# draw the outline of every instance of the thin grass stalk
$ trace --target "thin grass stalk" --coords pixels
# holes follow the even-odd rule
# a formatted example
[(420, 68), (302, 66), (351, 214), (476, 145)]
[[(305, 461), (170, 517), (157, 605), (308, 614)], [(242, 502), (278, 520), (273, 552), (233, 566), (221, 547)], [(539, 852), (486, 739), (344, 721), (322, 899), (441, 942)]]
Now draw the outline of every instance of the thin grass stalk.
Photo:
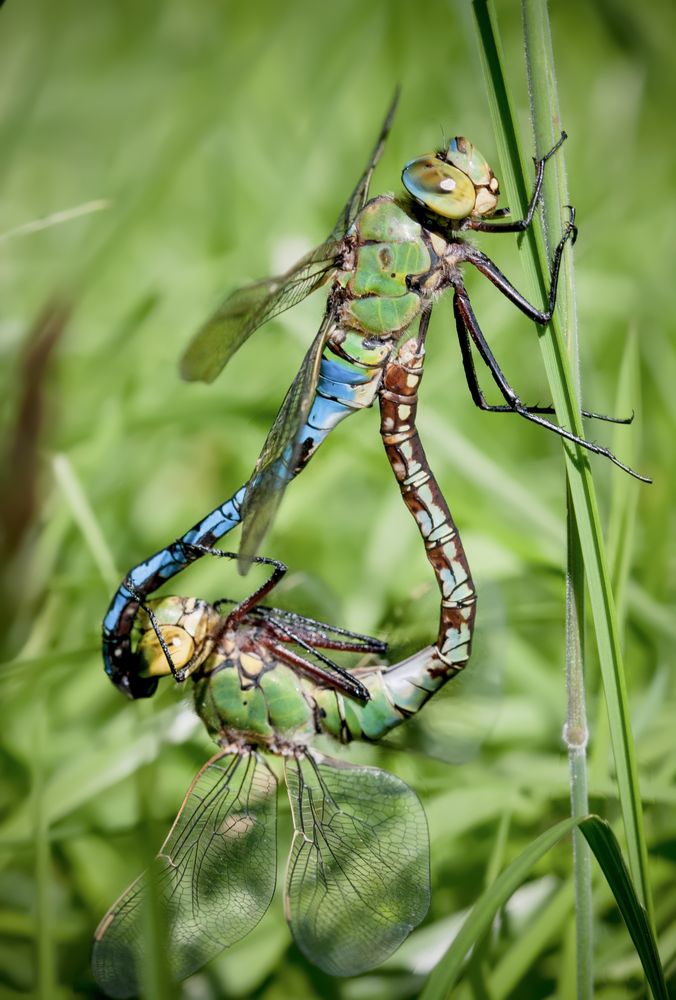
[(36, 993), (38, 1000), (53, 1000), (57, 993), (55, 960), (51, 910), (51, 856), (49, 836), (49, 821), (45, 807), (45, 770), (48, 742), (48, 717), (46, 692), (38, 693), (35, 707), (34, 722), (36, 741), (32, 781), (34, 805), (36, 908), (35, 916), (36, 938)]
[(55, 454), (52, 458), (52, 468), (55, 479), (71, 511), (74, 521), (78, 527), (98, 569), (102, 580), (107, 589), (113, 590), (117, 585), (120, 575), (115, 565), (113, 557), (96, 516), (68, 457), (64, 454)]
[[(571, 816), (579, 818), (589, 814), (587, 759), (588, 732), (583, 652), (584, 646), (584, 567), (569, 488), (567, 492), (568, 566), (566, 580), (566, 677), (568, 700), (564, 739), (568, 754), (570, 784)], [(593, 925), (591, 852), (579, 828), (573, 831), (573, 876), (575, 888), (576, 935), (576, 975), (578, 1000), (589, 1000), (593, 995)]]
[[(609, 721), (619, 798), (624, 824), (630, 868), (641, 901), (646, 907), (652, 923), (653, 911), (647, 871), (647, 854), (633, 740), (631, 730), (619, 632), (608, 571), (597, 501), (587, 453), (579, 446), (563, 442), (570, 489), (584, 561)], [(486, 0), (474, 0), (473, 9), (478, 29), (481, 55), (489, 93), (489, 103), (502, 164), (503, 178), (513, 212), (521, 211), (527, 202), (527, 186), (520, 146), (502, 66), (502, 57), (493, 5)], [(558, 315), (538, 336), (558, 421), (579, 435), (583, 433), (576, 394)], [(538, 289), (543, 302), (548, 279), (547, 259), (543, 241), (537, 227), (532, 227), (523, 238), (523, 259), (533, 290)]]
[[(567, 532), (566, 610), (566, 668), (567, 716), (564, 733), (569, 765), (571, 813), (575, 818), (589, 814), (587, 759), (588, 731), (584, 666), (584, 619), (585, 593), (584, 560), (577, 528), (567, 471), (566, 508)], [(546, 0), (522, 0), (522, 19), (531, 111), (536, 156), (544, 155), (562, 130), (552, 42)], [(575, 889), (576, 933), (576, 979), (578, 1000), (589, 1000), (593, 995), (593, 940), (592, 875), (590, 850), (580, 830), (573, 830), (573, 877)], [(578, 400), (580, 396), (580, 370), (574, 270), (571, 249), (568, 244), (562, 264), (558, 301), (559, 315)], [(542, 212), (543, 228), (548, 260), (552, 260), (553, 250), (561, 234), (561, 207), (569, 202), (564, 155), (556, 158), (555, 169), (546, 176)]]
[[(141, 983), (143, 1000), (176, 1000), (180, 989), (172, 979), (167, 958), (169, 938), (166, 912), (163, 908), (160, 882), (155, 864), (157, 830), (153, 817), (152, 804), (157, 783), (156, 761), (152, 760), (136, 772), (136, 786), (144, 852), (144, 866), (146, 873), (147, 896), (144, 902), (143, 927), (145, 950), (143, 966), (137, 970)], [(153, 717), (153, 710), (147, 702), (142, 708), (143, 718), (147, 725)]]

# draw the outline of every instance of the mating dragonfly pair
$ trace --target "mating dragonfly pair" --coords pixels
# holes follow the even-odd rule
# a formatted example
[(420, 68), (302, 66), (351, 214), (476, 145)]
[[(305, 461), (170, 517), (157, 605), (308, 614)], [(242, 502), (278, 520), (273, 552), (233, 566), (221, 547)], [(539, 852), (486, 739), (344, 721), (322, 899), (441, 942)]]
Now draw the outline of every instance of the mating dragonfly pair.
[[(553, 313), (564, 244), (577, 236), (572, 208), (553, 258), (548, 308), (542, 311), (526, 301), (491, 260), (460, 235), (468, 231), (520, 233), (531, 224), (540, 196), (545, 166), (566, 135), (536, 165), (535, 186), (525, 217), (510, 222), (498, 207), (499, 184), (485, 158), (463, 137), (406, 165), (402, 177), (406, 195), (369, 197), (370, 182), (393, 120), (395, 96), (365, 170), (328, 239), (283, 276), (256, 283), (233, 293), (198, 332), (182, 360), (184, 377), (212, 381), (254, 330), (322, 285), (330, 286), (324, 319), (273, 424), (249, 482), (176, 541), (130, 571), (113, 598), (103, 624), (104, 667), (116, 687), (132, 698), (152, 696), (162, 675), (193, 681), (196, 711), (221, 749), (197, 775), (152, 869), (128, 888), (97, 929), (93, 960), (96, 979), (112, 997), (134, 994), (143, 960), (143, 912), (153, 885), (166, 917), (168, 962), (176, 978), (183, 978), (250, 931), (268, 908), (275, 884), (275, 781), (260, 752), (282, 756), (295, 831), (286, 878), (286, 913), (297, 944), (309, 959), (331, 974), (356, 975), (382, 962), (423, 918), (429, 903), (428, 835), (417, 795), (398, 779), (376, 768), (359, 768), (326, 758), (309, 747), (315, 734), (328, 733), (342, 741), (378, 739), (422, 708), (426, 701), (465, 666), (471, 650), (476, 596), (462, 543), (419, 440), (415, 418), (426, 336), (433, 303), (450, 288), (463, 365), (472, 399), (482, 410), (516, 413), (628, 469), (607, 451), (548, 420), (552, 407), (525, 406), (503, 374), (477, 322), (461, 275), (461, 264), (472, 264), (530, 319), (545, 325)], [(379, 401), (382, 439), (403, 498), (416, 521), (440, 591), (440, 624), (436, 642), (398, 664), (383, 666), (372, 658), (386, 652), (382, 642), (260, 604), (284, 573), (284, 566), (256, 555), (286, 488), (340, 420)], [(241, 522), (239, 565), (244, 573), (255, 560), (274, 566), (270, 579), (240, 605), (176, 597), (150, 599), (159, 587), (204, 554), (227, 556), (213, 545)], [(505, 402), (488, 405), (479, 385), (471, 345), (483, 359)], [(326, 655), (334, 649), (370, 655), (371, 661), (348, 672)]]

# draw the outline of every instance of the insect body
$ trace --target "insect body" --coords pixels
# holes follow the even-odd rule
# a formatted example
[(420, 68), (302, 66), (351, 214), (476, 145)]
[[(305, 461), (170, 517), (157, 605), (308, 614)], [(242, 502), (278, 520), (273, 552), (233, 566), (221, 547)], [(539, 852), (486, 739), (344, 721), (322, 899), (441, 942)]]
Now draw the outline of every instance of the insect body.
[[(394, 111), (393, 103), (367, 166), (328, 240), (310, 253), (285, 275), (256, 283), (234, 292), (199, 330), (182, 360), (184, 377), (212, 381), (227, 362), (257, 328), (322, 285), (330, 285), (325, 317), (275, 420), (250, 480), (176, 541), (132, 569), (114, 596), (103, 624), (104, 667), (115, 684), (130, 697), (148, 697), (156, 689), (156, 678), (144, 677), (132, 653), (130, 637), (137, 609), (151, 594), (241, 522), (240, 568), (247, 569), (274, 517), (286, 485), (304, 467), (329, 432), (349, 414), (372, 405), (381, 392), (384, 371), (396, 356), (397, 346), (416, 323), (427, 323), (433, 303), (450, 288), (463, 365), (473, 400), (483, 410), (516, 413), (617, 462), (607, 450), (579, 438), (548, 420), (551, 407), (526, 407), (505, 378), (476, 320), (461, 274), (464, 263), (475, 267), (530, 319), (546, 324), (554, 308), (559, 268), (565, 242), (576, 234), (572, 211), (553, 258), (548, 306), (542, 311), (526, 301), (489, 258), (461, 237), (466, 231), (517, 232), (529, 227), (539, 198), (546, 162), (564, 139), (536, 164), (536, 183), (525, 218), (508, 222), (497, 208), (499, 185), (485, 158), (466, 139), (456, 138), (445, 149), (413, 160), (403, 170), (405, 197), (379, 196), (368, 201), (370, 179), (386, 139)], [(486, 365), (505, 402), (497, 407), (487, 403), (477, 380), (472, 344)]]
[(110, 997), (128, 997), (138, 991), (145, 946), (144, 924), (152, 882), (167, 925), (167, 961), (174, 976), (182, 979), (250, 931), (269, 907), (275, 885), (275, 779), (262, 753), (282, 757), (294, 828), (285, 884), (286, 914), (297, 943), (308, 959), (333, 975), (356, 975), (382, 962), (423, 918), (429, 905), (429, 845), (425, 817), (416, 794), (401, 780), (377, 768), (353, 766), (317, 753), (310, 745), (317, 734), (328, 734), (345, 743), (358, 739), (375, 742), (410, 717), (464, 667), (470, 654), (476, 598), (462, 544), (441, 491), (430, 469), (415, 426), (415, 412), (424, 356), (423, 342), (412, 337), (385, 369), (381, 394), (381, 433), (405, 502), (415, 517), (440, 591), (440, 624), (436, 641), (405, 660), (389, 667), (374, 662), (342, 676), (320, 651), (338, 649), (378, 653), (380, 642), (257, 603), (257, 595), (228, 612), (193, 598), (171, 597), (152, 601), (135, 621), (133, 651), (142, 679), (169, 674), (166, 649), (170, 649), (174, 668), (193, 678), (195, 710), (221, 749), (198, 773), (151, 871), (133, 883), (107, 913), (96, 932), (93, 959), (95, 977)]

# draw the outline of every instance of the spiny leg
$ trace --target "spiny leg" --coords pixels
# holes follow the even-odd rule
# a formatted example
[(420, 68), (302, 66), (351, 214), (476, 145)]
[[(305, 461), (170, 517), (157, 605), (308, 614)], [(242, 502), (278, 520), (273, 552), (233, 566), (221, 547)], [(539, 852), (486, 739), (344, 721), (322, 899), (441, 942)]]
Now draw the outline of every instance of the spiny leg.
[[(258, 556), (249, 557), (249, 562), (253, 564), (268, 565), (273, 567), (270, 577), (258, 588), (243, 600), (235, 605), (227, 617), (226, 627), (231, 628), (236, 626), (254, 606), (276, 587), (287, 572), (287, 567), (283, 562), (268, 557)], [(194, 550), (193, 558), (206, 554), (238, 561), (240, 555), (234, 552), (224, 551), (212, 546), (182, 542), (182, 546), (186, 551), (187, 557)]]
[[(550, 321), (555, 309), (562, 253), (568, 239), (575, 241), (577, 230), (574, 224), (575, 214), (574, 209), (570, 208), (571, 216), (556, 249), (552, 263), (547, 311), (539, 310), (524, 298), (489, 257), (473, 247), (468, 247), (467, 262), (471, 263), (495, 285), (501, 293), (527, 316), (538, 324), (543, 325)], [(463, 349), (463, 362), (469, 387), (477, 406), (489, 412), (516, 412), (510, 405), (499, 407), (488, 406), (476, 383), (476, 374), (469, 354), (470, 370)], [(633, 414), (628, 418), (618, 418), (582, 409), (582, 417), (620, 424), (630, 424), (633, 419)], [(555, 414), (553, 406), (541, 406), (537, 405), (524, 407), (529, 413), (540, 414)], [(472, 380), (476, 386), (479, 396), (484, 402), (479, 402), (472, 389)]]
[[(260, 620), (263, 625), (267, 625), (270, 635), (262, 634), (259, 641), (286, 662), (312, 679), (365, 702), (371, 698), (367, 688), (346, 670), (323, 654), (295, 630), (288, 628), (274, 615), (275, 609), (261, 608)], [(236, 628), (250, 611), (255, 610), (260, 600), (273, 590), (287, 572), (287, 567), (283, 562), (267, 557), (250, 557), (252, 563), (272, 566), (273, 570), (269, 578), (249, 596), (235, 605), (226, 618), (224, 628)], [(182, 543), (186, 548), (186, 558), (195, 558), (205, 554), (235, 560), (239, 558), (239, 553), (224, 551), (212, 546), (203, 546), (198, 543)], [(182, 680), (182, 672), (175, 669), (171, 656), (152, 610), (144, 605), (173, 674), (177, 680)], [(278, 640), (296, 644), (331, 668), (332, 673), (280, 645)], [(327, 641), (324, 647), (350, 651), (364, 651), (364, 644), (336, 642)], [(222, 604), (232, 603), (225, 598), (213, 605), (218, 610)], [(375, 640), (372, 645), (374, 651), (381, 651), (382, 644)]]
[(314, 648), (366, 653), (375, 653), (384, 654), (387, 650), (387, 643), (379, 639), (349, 630), (292, 612), (264, 605), (260, 605), (252, 610), (252, 615), (279, 627), (284, 636), (300, 637)]
[(144, 611), (148, 618), (170, 669), (172, 676), (178, 681), (183, 680), (182, 671), (176, 668), (167, 643), (162, 633), (160, 625), (152, 609), (144, 600), (144, 596), (135, 586), (128, 576), (123, 582), (123, 586), (128, 590), (138, 607)]
[[(235, 606), (227, 619), (226, 627), (236, 626), (251, 608), (255, 605), (275, 587), (287, 572), (287, 566), (280, 561), (264, 557), (253, 557), (252, 562), (273, 566), (273, 571), (268, 579), (257, 590)], [(142, 595), (128, 577), (124, 584), (140, 607), (146, 613), (166, 659), (172, 675), (179, 682), (183, 681), (186, 675), (185, 671), (176, 668), (167, 643), (162, 633), (160, 625), (151, 607), (145, 603)], [(205, 554), (234, 560), (238, 559), (238, 554), (224, 551), (214, 547), (178, 540), (188, 563)]]
[[(249, 617), (257, 618), (266, 624), (279, 625), (284, 635), (299, 636), (314, 648), (327, 649), (340, 651), (383, 654), (387, 652), (387, 643), (382, 640), (289, 611), (285, 609), (260, 604), (250, 610)], [(214, 608), (220, 612), (225, 605), (233, 607), (239, 603), (231, 598), (222, 598), (213, 602)]]
[(566, 243), (570, 238), (574, 243), (577, 232), (575, 224), (575, 210), (569, 206), (570, 216), (554, 253), (550, 274), (550, 286), (547, 309), (543, 311), (533, 305), (517, 290), (489, 257), (474, 247), (467, 245), (464, 260), (473, 265), (496, 286), (501, 293), (527, 316), (539, 325), (544, 325), (550, 321), (555, 308), (562, 255)]
[(507, 380), (486, 341), (473, 312), (469, 298), (460, 279), (455, 281), (454, 308), (457, 329), (465, 372), (472, 397), (476, 405), (483, 409), (490, 409), (479, 389), (469, 343), (469, 337), (473, 341), (507, 404), (508, 409), (576, 444), (595, 454), (603, 455), (624, 471), (644, 482), (652, 482), (648, 478), (641, 475), (617, 459), (610, 450), (578, 436), (555, 423), (547, 420), (535, 409), (530, 409), (524, 405)]
[[(454, 297), (453, 305), (462, 361), (468, 387), (473, 401), (478, 408), (485, 412), (502, 413), (518, 413), (510, 404), (499, 405), (489, 404), (485, 398), (479, 384), (469, 339), (462, 315), (460, 314)], [(582, 417), (620, 424), (630, 424), (634, 418), (634, 414), (627, 418), (618, 418), (582, 409)], [(528, 413), (545, 414), (556, 414), (553, 406), (534, 405), (523, 407)]]
[[(509, 233), (525, 231), (531, 224), (538, 201), (540, 197), (546, 163), (560, 147), (567, 138), (567, 134), (562, 131), (560, 139), (541, 159), (534, 158), (536, 173), (535, 183), (529, 204), (524, 218), (510, 222), (497, 222), (489, 220), (470, 217), (462, 223), (460, 229), (492, 233), (505, 232)], [(509, 210), (505, 209), (496, 214), (502, 216), (508, 214)]]
[[(287, 566), (280, 561), (268, 557), (256, 556), (249, 559), (253, 563), (273, 566), (270, 578), (240, 603), (231, 602), (227, 599), (216, 601), (214, 607), (218, 610), (224, 603), (236, 603), (226, 618), (224, 628), (236, 628), (251, 611), (260, 611), (259, 618), (269, 634), (260, 636), (260, 642), (286, 662), (315, 681), (336, 689), (363, 702), (370, 700), (368, 689), (348, 671), (320, 652), (317, 646), (345, 651), (365, 651), (382, 652), (386, 647), (377, 640), (359, 643), (336, 640), (323, 637), (316, 643), (308, 641), (299, 631), (286, 626), (274, 608), (257, 608), (260, 600), (273, 590), (287, 572)], [(235, 560), (240, 558), (238, 553), (224, 551), (212, 546), (203, 546), (198, 543), (182, 543), (186, 549), (186, 558), (196, 558), (204, 554)], [(182, 680), (182, 672), (175, 669), (167, 646), (151, 609), (143, 606), (147, 612), (172, 671), (177, 680)], [(329, 667), (330, 671), (281, 646), (279, 641), (295, 643)], [(345, 630), (337, 630), (356, 639), (357, 633), (349, 633)], [(370, 637), (358, 637), (365, 640)]]
[(348, 671), (296, 636), (291, 633), (287, 641), (295, 643), (322, 662), (326, 667), (310, 661), (272, 638), (260, 637), (259, 641), (279, 659), (286, 663), (298, 672), (325, 687), (331, 688), (364, 703), (368, 702), (371, 696), (367, 688)]

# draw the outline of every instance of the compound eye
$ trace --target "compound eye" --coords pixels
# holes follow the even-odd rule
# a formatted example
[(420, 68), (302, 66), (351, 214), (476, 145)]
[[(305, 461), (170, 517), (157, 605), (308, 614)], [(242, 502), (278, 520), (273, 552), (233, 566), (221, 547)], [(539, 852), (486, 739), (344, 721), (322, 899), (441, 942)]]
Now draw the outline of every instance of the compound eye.
[(457, 220), (463, 219), (470, 215), (474, 208), (476, 196), (475, 187), (467, 175), (452, 165), (439, 160), (433, 153), (411, 161), (403, 170), (402, 181), (407, 191), (419, 202), (431, 211), (445, 218)]
[[(175, 625), (160, 625), (160, 632), (170, 654), (174, 669), (177, 671), (185, 667), (193, 657), (195, 652), (195, 643), (193, 637), (182, 627)], [(143, 674), (149, 676), (163, 676), (171, 673), (171, 668), (158, 637), (153, 628), (149, 628), (144, 634), (139, 644), (137, 652), (143, 659), (146, 665)]]
[(493, 178), (493, 173), (486, 159), (472, 143), (464, 137), (457, 136), (451, 141), (445, 154), (445, 159), (469, 176), (473, 183), (477, 186), (488, 186)]

